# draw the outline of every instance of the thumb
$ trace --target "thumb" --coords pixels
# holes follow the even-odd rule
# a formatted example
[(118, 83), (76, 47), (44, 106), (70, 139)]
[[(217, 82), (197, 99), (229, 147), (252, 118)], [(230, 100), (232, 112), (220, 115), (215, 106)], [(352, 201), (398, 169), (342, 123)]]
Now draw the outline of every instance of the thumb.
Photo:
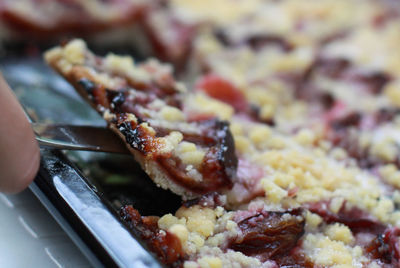
[(40, 157), (40, 151), (33, 132), (29, 123), (19, 103), (9, 87), (3, 78), (0, 73), (0, 191), (11, 193), (15, 193), (21, 191), (31, 183), (35, 176), (39, 167)]

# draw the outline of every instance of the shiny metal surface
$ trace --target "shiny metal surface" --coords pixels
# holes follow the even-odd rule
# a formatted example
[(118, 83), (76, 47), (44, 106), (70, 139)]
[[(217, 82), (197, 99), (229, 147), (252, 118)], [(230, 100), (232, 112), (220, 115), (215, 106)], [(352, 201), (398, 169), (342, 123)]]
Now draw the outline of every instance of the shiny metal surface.
[(109, 129), (105, 127), (85, 126), (64, 125), (39, 123), (31, 123), (33, 129), (40, 146), (48, 148), (57, 149), (75, 150), (103, 152), (120, 153), (129, 154), (129, 151), (119, 137)]
[[(98, 267), (163, 267), (130, 227), (125, 225), (118, 213), (121, 206), (125, 204), (131, 204), (144, 215), (162, 215), (175, 211), (180, 203), (180, 198), (157, 187), (140, 168), (131, 155), (102, 153), (98, 152), (50, 150), (42, 147), (41, 152), (42, 157), (40, 170), (31, 189), (89, 261), (91, 266)], [(81, 125), (105, 127), (104, 119), (86, 104), (64, 80), (53, 72), (45, 65), (40, 57), (23, 57), (0, 61), (0, 68), (6, 80), (14, 91), (30, 118), (32, 122), (48, 124)], [(51, 248), (46, 251), (44, 255), (51, 255), (59, 263), (59, 255), (57, 250)], [(0, 267), (10, 267), (2, 265), (0, 257)], [(79, 267), (79, 265), (74, 265), (70, 267)]]
[[(88, 258), (94, 266), (99, 267), (103, 266), (108, 267), (116, 266), (121, 267), (150, 267), (154, 268), (161, 267), (150, 253), (129, 232), (99, 196), (96, 188), (88, 184), (78, 171), (65, 159), (60, 155), (49, 150), (41, 149), (42, 162), (38, 177), (35, 180), (36, 189), (35, 193), (45, 205), (53, 216), (76, 244)], [(96, 265), (96, 258), (100, 259), (103, 265)], [(44, 192), (46, 198), (38, 196), (38, 192)], [(97, 243), (101, 244), (101, 249), (99, 248)], [(86, 241), (85, 245), (80, 241)]]

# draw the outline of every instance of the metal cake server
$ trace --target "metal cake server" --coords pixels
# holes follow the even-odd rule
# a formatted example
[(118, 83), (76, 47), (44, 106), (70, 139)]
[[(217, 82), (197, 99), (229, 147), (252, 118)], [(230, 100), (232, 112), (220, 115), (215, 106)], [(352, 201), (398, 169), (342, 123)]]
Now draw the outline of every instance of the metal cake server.
[(57, 149), (93, 151), (129, 154), (129, 151), (126, 146), (120, 138), (108, 128), (104, 127), (85, 126), (65, 125), (52, 124), (36, 123), (32, 122), (31, 124), (36, 136), (37, 141), (41, 147)]

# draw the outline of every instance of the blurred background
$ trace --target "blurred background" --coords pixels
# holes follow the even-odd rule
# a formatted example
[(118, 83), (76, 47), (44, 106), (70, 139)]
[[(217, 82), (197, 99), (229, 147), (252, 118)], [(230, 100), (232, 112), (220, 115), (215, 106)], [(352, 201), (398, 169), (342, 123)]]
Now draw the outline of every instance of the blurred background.
[[(373, 168), (390, 163), (400, 166), (397, 132), (389, 137), (378, 136), (380, 126), (395, 119), (400, 113), (400, 1), (392, 0), (180, 0), (0, 0), (0, 69), (26, 109), (39, 121), (102, 124), (102, 120), (79, 99), (70, 86), (46, 67), (41, 58), (43, 50), (77, 37), (85, 39), (91, 49), (102, 56), (109, 52), (132, 55), (138, 61), (154, 57), (170, 64), (176, 75), (190, 87), (199, 85), (207, 96), (232, 106), (228, 114), (240, 112), (256, 121), (262, 122), (285, 133), (295, 133), (305, 127), (311, 128), (323, 138), (342, 148), (363, 167)], [(90, 267), (89, 263), (31, 193), (27, 190), (16, 196), (0, 194), (0, 267)], [(156, 192), (162, 197), (158, 204), (149, 204), (145, 194), (154, 194), (156, 190), (149, 184), (143, 194), (143, 187), (125, 171), (120, 173), (119, 158), (108, 165), (103, 161), (111, 156), (69, 152), (67, 155), (106, 197), (115, 211), (123, 204), (133, 204), (145, 215), (161, 215), (175, 209), (180, 201), (166, 192)], [(214, 92), (208, 82), (216, 80), (229, 87), (223, 95)], [(357, 147), (360, 137), (377, 134), (367, 149)], [(373, 149), (384, 142), (391, 146), (389, 155)], [(220, 111), (209, 111), (220, 117), (227, 116)]]

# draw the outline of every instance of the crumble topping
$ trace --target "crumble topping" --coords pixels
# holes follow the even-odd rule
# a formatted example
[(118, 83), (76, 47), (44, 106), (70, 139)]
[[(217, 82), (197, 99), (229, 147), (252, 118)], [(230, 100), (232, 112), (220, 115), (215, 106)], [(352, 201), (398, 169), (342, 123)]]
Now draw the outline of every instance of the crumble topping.
[[(171, 67), (151, 60), (141, 64), (137, 64), (127, 58), (110, 54), (104, 58), (97, 57), (88, 50), (82, 40), (74, 40), (64, 46), (50, 50), (45, 57), (53, 66), (75, 85), (79, 85), (79, 92), (92, 103), (108, 122), (112, 129), (124, 138), (144, 168), (149, 174), (153, 174), (155, 182), (161, 187), (171, 189), (185, 198), (191, 198), (199, 194), (230, 187), (234, 178), (237, 161), (234, 152), (234, 145), (227, 123), (218, 119), (214, 116), (196, 119), (185, 109), (180, 109), (185, 103), (187, 96), (183, 87), (173, 79)], [(143, 73), (147, 75), (137, 75)]]
[[(184, 86), (173, 79), (171, 65), (163, 65), (154, 60), (139, 64), (128, 58), (110, 54), (95, 65), (93, 56), (85, 52), (82, 58), (80, 45), (70, 45), (72, 51), (65, 55), (67, 46), (49, 51), (46, 57), (50, 63), (57, 60), (57, 67), (63, 73), (69, 73), (79, 65), (88, 65), (91, 69), (84, 74), (92, 83), (104, 85), (111, 100), (95, 94), (92, 98), (104, 108), (103, 115), (109, 122), (130, 123), (127, 134), (142, 129), (147, 136), (141, 136), (135, 149), (153, 153), (148, 159), (169, 155), (156, 163), (168, 172), (173, 182), (197, 193), (193, 195), (182, 192), (187, 200), (176, 213), (164, 215), (155, 222), (161, 238), (172, 235), (185, 252), (175, 264), (185, 267), (288, 267), (295, 265), (302, 267), (397, 267), (399, 258), (400, 199), (399, 188), (399, 138), (398, 49), (400, 45), (398, 36), (399, 12), (391, 14), (392, 5), (383, 1), (339, 0), (315, 1), (227, 1), (215, 3), (176, 0), (166, 7), (157, 7), (145, 22), (161, 43), (159, 51), (162, 59), (170, 45), (172, 61), (179, 70), (183, 58), (188, 57), (192, 68), (198, 72), (195, 80)], [(141, 148), (141, 139), (158, 143), (148, 151)], [(123, 117), (118, 117), (119, 109), (129, 102), (133, 103)], [(123, 92), (124, 101), (107, 90)], [(172, 185), (155, 182), (182, 195)], [(147, 83), (161, 91), (148, 91)], [(218, 166), (204, 165), (212, 159)], [(215, 180), (223, 178), (215, 188)], [(135, 143), (137, 136), (130, 135)]]

